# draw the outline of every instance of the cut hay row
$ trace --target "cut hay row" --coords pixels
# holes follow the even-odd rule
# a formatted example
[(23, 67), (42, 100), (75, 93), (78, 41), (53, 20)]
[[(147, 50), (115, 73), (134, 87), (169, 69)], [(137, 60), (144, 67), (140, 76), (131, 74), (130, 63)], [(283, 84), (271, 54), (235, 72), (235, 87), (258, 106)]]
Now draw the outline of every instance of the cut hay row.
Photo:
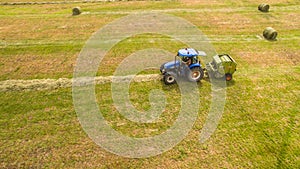
[[(244, 35), (236, 36), (238, 35), (233, 36), (229, 35), (209, 35), (208, 38), (209, 42), (225, 42), (230, 43), (254, 41), (259, 41), (263, 39), (264, 38), (263, 35), (258, 34), (260, 32), (257, 32), (257, 34), (250, 35)], [(51, 41), (40, 41), (36, 40), (38, 41), (26, 42), (16, 42), (18, 43), (12, 42), (5, 42), (5, 43), (0, 41), (0, 47), (10, 47), (14, 46), (19, 47), (28, 47), (37, 45), (52, 46), (63, 46), (67, 44), (74, 45), (82, 45), (82, 43), (65, 41), (58, 41), (54, 43), (51, 43)], [(280, 38), (281, 41), (300, 40), (300, 37), (298, 36), (286, 36)], [(159, 40), (161, 39), (156, 38), (155, 39)]]
[(0, 3), (0, 5), (35, 5), (52, 4), (67, 4), (84, 3), (92, 3), (103, 2), (107, 2), (120, 1), (122, 0), (85, 0), (83, 1), (56, 1), (40, 2), (4, 2)]
[(65, 88), (72, 87), (73, 82), (74, 82), (74, 86), (83, 86), (95, 84), (102, 84), (114, 82), (115, 83), (129, 82), (132, 79), (133, 82), (145, 82), (149, 81), (158, 80), (161, 78), (160, 75), (156, 74), (150, 74), (148, 75), (142, 75), (132, 76), (134, 75), (126, 76), (113, 76), (101, 77), (101, 76), (93, 78), (67, 79), (69, 78), (49, 79), (44, 79), (22, 80), (12, 80), (0, 81), (0, 92), (17, 91), (26, 91), (47, 90), (52, 90), (60, 88)]
[[(84, 0), (80, 1), (54, 1), (38, 2), (1, 2), (0, 5), (36, 5), (53, 4), (67, 4), (84, 3), (90, 3), (107, 2), (124, 1), (131, 1), (129, 0)], [(155, 0), (158, 1), (160, 0)]]
[[(178, 8), (174, 9), (154, 9), (150, 11), (153, 12), (162, 13), (177, 12), (183, 12), (196, 13), (217, 12), (222, 12), (226, 13), (231, 12), (242, 12), (246, 14), (247, 13), (253, 13), (254, 9), (251, 7), (237, 7), (235, 8), (229, 8), (231, 9), (225, 8), (215, 8), (195, 9)], [(81, 14), (90, 15), (101, 15), (105, 14), (109, 15), (132, 14), (149, 13), (149, 11), (141, 10), (135, 9), (137, 10), (126, 10), (122, 11), (122, 10), (115, 11), (111, 10), (97, 11), (86, 11), (83, 9), (84, 12)], [(286, 6), (277, 6), (273, 7), (273, 10), (279, 12), (287, 12), (292, 11), (299, 10), (300, 6), (300, 5), (290, 5)], [(19, 16), (26, 17), (38, 18), (42, 18), (46, 17), (43, 15), (50, 15), (46, 13), (33, 14), (31, 13), (23, 13)], [(75, 2), (82, 3), (86, 3), (90, 2), (91, 3), (104, 2), (104, 0), (100, 0), (102, 1), (88, 1), (88, 2), (82, 1), (84, 2), (78, 1), (73, 1), (73, 3), (76, 4)], [(12, 3), (6, 3), (8, 2), (2, 3), (0, 1), (0, 5), (12, 5)], [(54, 16), (64, 15), (66, 14), (50, 14)], [(71, 4), (72, 4), (70, 0), (62, 3)], [(38, 3), (47, 3), (45, 2), (33, 2), (33, 4)], [(49, 4), (53, 3), (53, 4), (57, 3), (61, 3), (60, 2), (49, 2)], [(17, 14), (13, 16), (17, 16), (19, 14)], [(6, 17), (10, 15), (5, 15)], [(21, 5), (23, 4), (18, 4)]]

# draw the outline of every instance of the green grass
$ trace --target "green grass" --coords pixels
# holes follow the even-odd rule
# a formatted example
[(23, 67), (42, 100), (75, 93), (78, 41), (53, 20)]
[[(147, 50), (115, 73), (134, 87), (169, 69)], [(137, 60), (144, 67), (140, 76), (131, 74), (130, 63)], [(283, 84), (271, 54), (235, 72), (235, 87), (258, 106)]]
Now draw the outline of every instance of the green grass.
[[(233, 81), (227, 83), (226, 103), (223, 116), (216, 131), (208, 141), (202, 144), (198, 140), (208, 112), (211, 101), (211, 85), (207, 79), (198, 84), (201, 99), (196, 122), (193, 128), (185, 139), (171, 150), (154, 157), (142, 159), (129, 159), (109, 153), (94, 143), (82, 129), (73, 106), (72, 93), (71, 88), (48, 91), (0, 92), (0, 168), (7, 168), (202, 168), (300, 168), (300, 126), (299, 122), (300, 60), (299, 2), (282, 0), (272, 2), (270, 13), (261, 13), (256, 9), (260, 1), (212, 1), (194, 2), (186, 0), (185, 2), (119, 2), (88, 4), (75, 4), (88, 13), (71, 18), (71, 10), (74, 4), (50, 5), (0, 6), (0, 80), (72, 77), (73, 71), (77, 56), (88, 38), (102, 26), (129, 13), (150, 10), (156, 10), (182, 17), (194, 24), (208, 36), (218, 53), (228, 53), (234, 57), (238, 65)], [(128, 136), (143, 137), (157, 135), (165, 131), (174, 123), (180, 107), (179, 89), (176, 85), (166, 86), (160, 81), (130, 83), (130, 100), (138, 111), (149, 110), (150, 106), (148, 95), (152, 89), (161, 89), (166, 95), (168, 105), (157, 123), (141, 124), (132, 122), (121, 116), (113, 105), (110, 84), (96, 85), (96, 96), (99, 108), (110, 125), (118, 131)], [(102, 62), (97, 75), (112, 75), (118, 64), (126, 57), (135, 51), (146, 48), (162, 48), (175, 54), (178, 49), (186, 46), (163, 35), (149, 34), (142, 34), (122, 41), (109, 52)], [(266, 26), (273, 26), (279, 33), (277, 41), (272, 42), (257, 38)], [(157, 69), (141, 73), (160, 73)]]
[[(116, 156), (106, 152), (91, 141), (82, 130), (73, 109), (72, 98), (70, 89), (62, 89), (53, 91), (19, 92), (7, 92), (1, 94), (1, 140), (3, 153), (1, 153), (2, 165), (7, 167), (20, 165), (35, 167), (42, 166), (57, 167), (61, 165), (65, 167), (85, 166), (85, 162), (93, 165), (123, 167), (142, 167), (166, 166), (172, 163), (171, 167), (187, 165), (192, 168), (200, 165), (204, 167), (216, 167), (225, 166), (231, 169), (236, 166), (250, 168), (275, 168), (297, 168), (299, 152), (299, 126), (298, 121), (299, 99), (295, 92), (299, 91), (299, 82), (282, 72), (274, 72), (281, 77), (277, 79), (272, 76), (253, 79), (237, 75), (234, 84), (230, 84), (227, 93), (227, 102), (222, 120), (216, 132), (208, 142), (201, 144), (197, 140), (206, 116), (210, 101), (209, 92), (210, 84), (204, 80), (199, 86), (201, 99), (201, 107), (199, 111), (199, 118), (189, 136), (180, 144), (170, 151), (158, 156), (146, 159), (129, 159)], [(178, 96), (174, 96), (178, 90), (175, 85), (163, 87), (162, 82), (158, 81), (132, 84), (132, 89), (139, 88), (131, 91), (131, 100), (140, 110), (149, 107), (140, 103), (147, 103), (147, 94), (150, 89), (161, 89), (165, 91), (169, 99), (168, 105), (160, 123), (150, 124), (135, 124), (119, 116), (115, 109), (111, 106), (112, 102), (110, 95), (110, 84), (97, 86), (97, 100), (101, 106), (100, 110), (114, 128), (124, 134), (139, 137), (159, 134), (171, 125), (176, 114), (173, 108), (177, 107)], [(285, 80), (280, 87), (271, 87), (278, 84), (278, 79)]]

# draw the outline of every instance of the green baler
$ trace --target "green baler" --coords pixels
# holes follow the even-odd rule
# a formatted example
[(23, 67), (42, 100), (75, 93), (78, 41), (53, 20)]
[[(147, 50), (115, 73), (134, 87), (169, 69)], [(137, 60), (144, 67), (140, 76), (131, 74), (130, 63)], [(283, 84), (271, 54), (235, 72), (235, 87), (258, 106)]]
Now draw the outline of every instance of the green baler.
[(236, 70), (237, 63), (235, 61), (230, 55), (226, 54), (219, 54), (221, 55), (216, 55), (213, 57), (213, 61), (206, 64), (206, 68), (210, 76), (212, 76), (216, 78), (221, 78), (225, 77), (227, 81), (228, 81), (232, 80), (232, 76)]

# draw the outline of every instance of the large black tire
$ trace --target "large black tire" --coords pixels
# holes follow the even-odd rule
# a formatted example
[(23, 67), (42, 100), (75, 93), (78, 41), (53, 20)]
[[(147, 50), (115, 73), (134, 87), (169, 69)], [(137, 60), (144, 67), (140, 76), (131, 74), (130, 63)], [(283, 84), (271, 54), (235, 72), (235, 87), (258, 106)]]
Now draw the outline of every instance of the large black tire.
[(231, 81), (232, 79), (232, 74), (228, 73), (224, 75), (226, 76), (225, 77), (226, 81)]
[(163, 78), (164, 82), (166, 85), (173, 84), (177, 81), (176, 80), (174, 76), (167, 74), (165, 74)]
[(202, 70), (200, 67), (195, 67), (190, 70), (192, 71), (189, 71), (187, 76), (189, 80), (193, 82), (197, 82), (201, 80), (202, 78), (203, 80), (204, 74), (203, 68)]

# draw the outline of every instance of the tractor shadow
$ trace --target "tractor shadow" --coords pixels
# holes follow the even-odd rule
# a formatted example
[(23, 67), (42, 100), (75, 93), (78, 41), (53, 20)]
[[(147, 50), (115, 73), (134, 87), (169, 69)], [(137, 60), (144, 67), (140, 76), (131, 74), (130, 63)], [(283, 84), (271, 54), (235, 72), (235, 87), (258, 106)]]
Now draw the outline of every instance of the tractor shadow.
[(226, 82), (227, 86), (227, 87), (231, 87), (235, 85), (235, 83), (236, 83), (234, 79), (230, 81), (228, 81)]
[[(203, 80), (209, 83), (213, 83), (212, 82), (213, 79), (214, 84), (220, 87), (223, 86), (224, 86), (224, 80), (226, 84), (226, 87), (231, 87), (235, 85), (235, 83), (236, 83), (234, 79), (230, 80), (231, 81), (226, 81), (225, 78), (221, 78), (219, 79), (215, 78), (211, 79), (209, 76), (205, 76), (202, 80)], [(198, 82), (198, 83), (202, 83), (200, 82), (202, 81)]]
[[(214, 78), (213, 81), (214, 85), (216, 85), (218, 87), (224, 87), (224, 80), (226, 84), (225, 88), (226, 87), (230, 87), (234, 86), (236, 82), (235, 81), (234, 79), (233, 79), (229, 81), (225, 81), (227, 80), (220, 78), (222, 79), (218, 79)], [(171, 84), (165, 84), (163, 78), (162, 79), (161, 77), (160, 82), (162, 86), (163, 90), (167, 90), (167, 91), (171, 90), (175, 90), (179, 89), (179, 85), (177, 83)], [(200, 88), (204, 87), (203, 86), (203, 81), (207, 82), (208, 83), (212, 84), (212, 79), (207, 76), (204, 76), (206, 77), (202, 77), (204, 78), (198, 82), (197, 81), (197, 86)], [(182, 78), (183, 79), (179, 79), (185, 82), (189, 83), (190, 82), (186, 79)]]
[[(163, 90), (167, 90), (167, 91), (171, 90), (175, 90), (179, 89), (179, 86), (177, 82), (176, 82), (173, 84), (165, 84), (163, 78), (162, 79), (161, 77), (160, 82), (162, 86)], [(182, 78), (180, 79), (181, 83), (188, 83), (186, 84), (190, 83), (194, 83), (192, 82), (191, 82), (184, 78)], [(200, 89), (203, 85), (202, 80), (198, 82), (197, 81), (197, 85)]]

